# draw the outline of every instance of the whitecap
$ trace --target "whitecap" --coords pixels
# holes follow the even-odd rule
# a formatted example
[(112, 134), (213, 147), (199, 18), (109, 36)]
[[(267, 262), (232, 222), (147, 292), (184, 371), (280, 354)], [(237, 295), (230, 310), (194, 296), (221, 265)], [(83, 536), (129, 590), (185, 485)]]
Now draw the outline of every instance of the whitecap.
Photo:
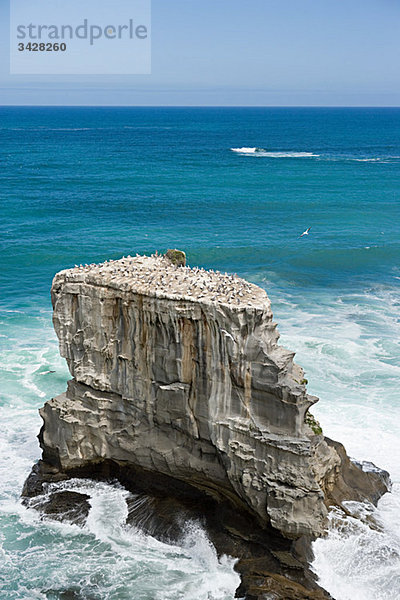
[(384, 159), (378, 158), (352, 158), (349, 160), (352, 160), (358, 162), (378, 162)]
[[(357, 518), (347, 516), (335, 510), (331, 513), (328, 536), (317, 541), (314, 546), (315, 559), (313, 566), (321, 585), (339, 600), (389, 600), (399, 597), (400, 583), (400, 528), (397, 517), (400, 510), (400, 443), (398, 413), (398, 382), (400, 375), (398, 344), (400, 329), (397, 304), (400, 300), (398, 289), (377, 286), (362, 292), (343, 294), (336, 298), (332, 291), (322, 292), (315, 298), (284, 294), (275, 311), (278, 316), (283, 344), (297, 351), (298, 361), (305, 369), (310, 391), (322, 400), (311, 411), (322, 424), (325, 434), (342, 442), (350, 455), (361, 461), (372, 461), (378, 466), (389, 471), (394, 483), (392, 492), (381, 499), (376, 510), (359, 504)], [(372, 510), (374, 521), (380, 526), (371, 528), (362, 515)]]
[(308, 158), (319, 157), (320, 155), (312, 152), (296, 151), (267, 151), (266, 149), (254, 147), (242, 147), (240, 148), (231, 148), (231, 151), (244, 155), (272, 158)]
[(239, 148), (231, 148), (231, 151), (243, 154), (255, 154), (259, 152), (266, 152), (264, 149), (255, 147), (241, 147)]

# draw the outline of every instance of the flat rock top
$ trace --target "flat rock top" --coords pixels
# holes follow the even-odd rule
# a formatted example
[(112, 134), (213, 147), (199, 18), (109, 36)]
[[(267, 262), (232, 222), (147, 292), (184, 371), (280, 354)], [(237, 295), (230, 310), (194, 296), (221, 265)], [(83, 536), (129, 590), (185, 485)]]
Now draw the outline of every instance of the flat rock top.
[(81, 265), (74, 268), (62, 271), (56, 275), (53, 284), (64, 282), (84, 283), (109, 287), (110, 288), (144, 295), (208, 303), (229, 304), (235, 307), (252, 307), (266, 309), (270, 308), (269, 298), (263, 289), (240, 278), (235, 275), (194, 267), (175, 266), (170, 260), (161, 255), (143, 256), (134, 257), (129, 256), (118, 260), (112, 260), (99, 264)]

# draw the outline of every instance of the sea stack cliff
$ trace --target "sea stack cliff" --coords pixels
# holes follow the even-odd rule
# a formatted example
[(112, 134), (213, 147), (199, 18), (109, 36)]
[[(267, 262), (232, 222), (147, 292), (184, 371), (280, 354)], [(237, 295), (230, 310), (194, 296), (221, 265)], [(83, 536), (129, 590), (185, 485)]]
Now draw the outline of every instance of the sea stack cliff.
[(308, 415), (308, 410), (318, 399), (308, 394), (302, 369), (294, 363), (294, 353), (281, 347), (268, 296), (264, 290), (233, 275), (178, 265), (165, 256), (150, 256), (138, 256), (65, 270), (55, 276), (52, 287), (53, 318), (62, 356), (66, 358), (72, 378), (65, 393), (47, 402), (40, 412), (44, 422), (40, 435), (44, 461), (62, 473), (74, 473), (106, 463), (117, 465), (119, 470), (132, 468), (135, 478), (166, 478), (197, 491), (217, 503), (224, 503), (256, 524), (260, 531), (272, 531), (288, 540), (322, 535), (329, 504), (340, 503), (343, 499), (376, 500), (388, 489), (376, 473), (366, 472), (350, 462), (341, 445), (325, 439)]

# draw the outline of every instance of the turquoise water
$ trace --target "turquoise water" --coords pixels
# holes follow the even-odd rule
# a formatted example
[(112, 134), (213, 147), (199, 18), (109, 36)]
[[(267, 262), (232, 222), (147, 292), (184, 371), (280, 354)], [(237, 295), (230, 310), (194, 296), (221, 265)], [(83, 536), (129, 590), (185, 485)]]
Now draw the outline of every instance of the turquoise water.
[[(194, 523), (183, 536), (181, 547), (169, 546), (124, 527), (125, 492), (117, 486), (70, 482), (91, 492), (92, 514), (85, 529), (46, 522), (19, 504), (20, 489), (33, 461), (40, 456), (36, 438), (41, 423), (36, 411), (46, 399), (64, 390), (68, 374), (52, 330), (49, 291), (54, 273), (66, 266), (175, 247), (186, 250), (190, 264), (236, 272), (268, 290), (284, 344), (297, 352), (297, 361), (306, 368), (309, 390), (322, 398), (314, 411), (327, 434), (342, 441), (355, 459), (371, 460), (392, 473), (393, 493), (383, 498), (373, 516), (379, 527), (371, 531), (363, 521), (332, 513), (329, 536), (315, 544), (315, 570), (322, 584), (339, 600), (388, 600), (400, 597), (400, 425), (399, 413), (400, 199), (400, 109), (200, 109), (0, 108), (0, 236), (2, 267), (0, 271), (0, 598), (60, 600), (67, 589), (96, 600), (232, 599), (238, 582), (230, 559), (218, 560), (200, 527)], [(310, 235), (298, 238), (310, 226)]]

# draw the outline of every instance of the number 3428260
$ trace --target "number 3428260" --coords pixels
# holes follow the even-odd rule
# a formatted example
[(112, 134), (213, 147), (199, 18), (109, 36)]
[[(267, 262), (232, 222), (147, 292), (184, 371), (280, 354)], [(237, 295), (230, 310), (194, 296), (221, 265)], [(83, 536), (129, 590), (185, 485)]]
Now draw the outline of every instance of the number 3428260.
[(65, 52), (67, 48), (65, 43), (58, 44), (60, 43), (29, 43), (25, 44), (20, 42), (18, 45), (18, 50), (21, 52), (25, 51), (34, 52), (59, 52), (57, 51)]

